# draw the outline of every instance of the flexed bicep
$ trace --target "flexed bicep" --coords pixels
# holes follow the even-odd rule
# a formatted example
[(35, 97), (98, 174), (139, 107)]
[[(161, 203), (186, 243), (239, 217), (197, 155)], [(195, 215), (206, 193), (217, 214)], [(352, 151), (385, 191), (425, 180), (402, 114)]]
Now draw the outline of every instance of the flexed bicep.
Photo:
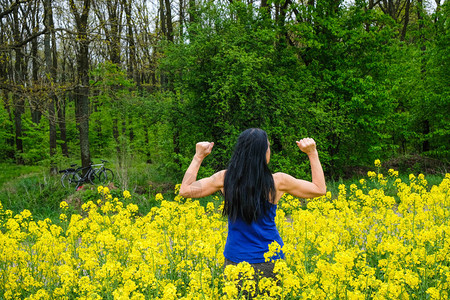
[(223, 187), (225, 170), (222, 170), (212, 175), (212, 176), (200, 179), (193, 182), (188, 185), (182, 185), (180, 188), (180, 195), (186, 198), (199, 198), (208, 196), (222, 189)]
[(275, 181), (277, 190), (278, 190), (284, 193), (287, 193), (295, 197), (304, 198), (312, 198), (324, 195), (325, 193), (321, 187), (309, 181), (298, 179), (288, 174), (282, 173), (278, 173), (274, 174)]

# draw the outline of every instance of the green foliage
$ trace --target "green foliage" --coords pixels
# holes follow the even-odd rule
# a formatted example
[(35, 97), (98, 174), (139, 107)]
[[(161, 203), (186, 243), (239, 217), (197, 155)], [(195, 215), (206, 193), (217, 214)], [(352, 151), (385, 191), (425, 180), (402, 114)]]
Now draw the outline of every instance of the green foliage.
[[(434, 46), (426, 54), (427, 65), (426, 84), (425, 91), (429, 92), (424, 101), (427, 120), (429, 121), (430, 131), (424, 138), (429, 140), (431, 144), (431, 148), (428, 154), (437, 158), (450, 160), (450, 148), (448, 144), (450, 140), (450, 116), (449, 118), (450, 105), (450, 25), (448, 21), (450, 17), (450, 5), (447, 0), (443, 5), (442, 9), (436, 16), (437, 21), (435, 25), (437, 29), (433, 40), (435, 41)], [(417, 113), (418, 116), (422, 115), (422, 113)]]
[[(292, 30), (300, 42), (309, 46), (301, 50), (303, 59), (316, 82), (309, 106), (310, 116), (312, 116), (312, 125), (318, 128), (319, 140), (325, 148), (325, 165), (329, 172), (339, 175), (346, 166), (366, 165), (375, 158), (389, 149), (389, 136), (386, 132), (386, 121), (390, 119), (394, 107), (392, 99), (388, 93), (390, 86), (384, 75), (390, 66), (389, 49), (393, 35), (392, 29), (386, 26), (384, 18), (373, 14), (367, 14), (364, 9), (355, 6), (347, 11), (342, 9), (325, 12), (318, 6), (311, 13), (315, 21), (308, 26), (294, 24)], [(365, 23), (380, 24), (372, 28), (365, 29)]]
[[(170, 128), (174, 120), (169, 118), (172, 114), (171, 110), (174, 106), (172, 99), (163, 93), (148, 93), (134, 90), (135, 84), (127, 79), (125, 71), (110, 63), (99, 64), (91, 73), (94, 97), (90, 97), (94, 107), (91, 117), (91, 129), (90, 134), (91, 152), (94, 157), (113, 157), (118, 167), (118, 179), (122, 187), (135, 186), (136, 182), (132, 175), (134, 166), (140, 166), (141, 162), (152, 163), (152, 172), (156, 178), (164, 176), (170, 181), (175, 179), (169, 175), (174, 173), (175, 168), (178, 172), (179, 166), (174, 165), (174, 156), (172, 144), (172, 136), (173, 132)], [(148, 179), (147, 177), (136, 174), (140, 177)], [(138, 183), (144, 181), (137, 179)]]
[(14, 149), (9, 142), (14, 140), (14, 137), (12, 129), (13, 128), (13, 124), (7, 111), (4, 106), (4, 99), (0, 98), (0, 155), (0, 161), (5, 161), (11, 158), (13, 152), (14, 154)]
[(48, 120), (44, 119), (38, 124), (33, 123), (29, 118), (23, 118), (22, 124), (23, 128), (24, 134), (22, 138), (24, 149), (24, 153), (21, 155), (25, 163), (32, 164), (45, 159), (49, 157), (49, 150), (48, 131), (45, 129), (48, 128)]
[(186, 156), (192, 155), (192, 145), (199, 140), (212, 140), (217, 144), (209, 161), (212, 168), (217, 170), (225, 166), (238, 134), (248, 127), (260, 127), (268, 132), (273, 150), (272, 169), (285, 171), (297, 176), (303, 176), (308, 173), (308, 165), (295, 146), (295, 140), (308, 136), (316, 138), (327, 174), (341, 176), (347, 167), (370, 164), (375, 158), (389, 157), (396, 147), (392, 143), (391, 121), (396, 109), (396, 102), (391, 92), (392, 84), (387, 75), (390, 68), (394, 65), (391, 50), (395, 45), (393, 39), (396, 32), (390, 19), (375, 12), (368, 12), (362, 7), (355, 6), (348, 9), (332, 5), (318, 5), (308, 10), (300, 10), (298, 18), (315, 22), (294, 22), (287, 24), (277, 23), (250, 5), (239, 2), (225, 7), (208, 5), (205, 9), (210, 20), (202, 26), (195, 25), (186, 38), (190, 42), (171, 45), (161, 63), (163, 70), (168, 73), (175, 92), (174, 97), (178, 110), (174, 110), (174, 119), (181, 111), (183, 116), (179, 137), (188, 148), (182, 148), (181, 153)]
[[(211, 140), (217, 143), (209, 161), (211, 170), (224, 168), (231, 154), (232, 148), (240, 131), (250, 127), (259, 127), (267, 130), (273, 146), (279, 153), (292, 148), (299, 132), (305, 132), (304, 127), (308, 121), (301, 114), (307, 101), (308, 85), (311, 78), (295, 57), (295, 52), (289, 49), (277, 50), (278, 33), (273, 22), (253, 8), (242, 3), (236, 3), (225, 8), (219, 7), (213, 8), (224, 12), (217, 15), (221, 18), (211, 20), (211, 26), (197, 27), (193, 36), (186, 37), (192, 42), (174, 45), (167, 51), (161, 66), (172, 75), (170, 79), (176, 92), (174, 99), (177, 107), (172, 118), (184, 125), (178, 127), (182, 146), (181, 153), (189, 157), (188, 162), (193, 154), (193, 146), (197, 140)], [(272, 168), (277, 169), (281, 160), (275, 156)], [(182, 120), (178, 119), (180, 112)]]
[(0, 178), (0, 196), (1, 202), (5, 210), (12, 210), (15, 215), (26, 209), (30, 210), (33, 216), (38, 219), (44, 219), (46, 218), (57, 219), (59, 215), (59, 204), (62, 199), (70, 194), (71, 191), (65, 190), (60, 183), (60, 177), (56, 176), (49, 176), (43, 167), (35, 167), (27, 166), (21, 167), (11, 164), (0, 164), (0, 174), (4, 174)]
[(403, 43), (395, 43), (391, 49), (394, 63), (389, 70), (388, 77), (392, 87), (390, 92), (395, 110), (393, 118), (388, 121), (390, 134), (393, 138), (393, 143), (398, 149), (394, 155), (405, 155), (419, 153), (448, 162), (450, 157), (448, 143), (450, 136), (449, 117), (447, 113), (450, 109), (450, 95), (449, 91), (450, 81), (448, 73), (449, 63), (449, 34), (448, 25), (444, 20), (448, 19), (449, 11), (447, 3), (435, 17), (436, 22), (427, 16), (422, 22), (427, 26), (419, 30), (411, 31), (411, 38), (418, 40), (414, 43), (409, 42)]

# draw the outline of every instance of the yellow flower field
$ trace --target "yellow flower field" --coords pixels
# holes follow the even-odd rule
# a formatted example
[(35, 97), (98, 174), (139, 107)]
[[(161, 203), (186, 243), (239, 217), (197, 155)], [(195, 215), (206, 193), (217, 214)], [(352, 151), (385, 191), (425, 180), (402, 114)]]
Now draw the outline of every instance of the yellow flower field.
[[(429, 187), (423, 175), (410, 175), (409, 182), (401, 182), (395, 170), (389, 170), (388, 176), (370, 171), (367, 178), (348, 186), (340, 185), (338, 195), (331, 195), (309, 200), (306, 209), (299, 200), (285, 194), (279, 205), (276, 220), (281, 235), (285, 243), (283, 250), (286, 254), (286, 260), (276, 262), (277, 281), (264, 279), (255, 284), (253, 269), (245, 263), (223, 269), (223, 252), (227, 231), (226, 220), (211, 202), (205, 208), (197, 201), (176, 196), (175, 201), (166, 201), (160, 193), (156, 197), (161, 206), (155, 207), (146, 215), (139, 215), (137, 204), (124, 205), (120, 199), (112, 197), (108, 188), (98, 187), (98, 201), (84, 203), (82, 215), (66, 213), (61, 214), (60, 223), (54, 225), (49, 219), (35, 222), (27, 209), (16, 216), (0, 205), (0, 298), (12, 299), (235, 299), (259, 291), (255, 299), (449, 299), (450, 292), (450, 174), (446, 174), (439, 186)], [(129, 191), (123, 191), (123, 199), (133, 198)], [(64, 200), (60, 206), (64, 213), (69, 207)], [(385, 193), (393, 188), (397, 193), (390, 196)], [(271, 245), (270, 251), (277, 251), (280, 245)]]

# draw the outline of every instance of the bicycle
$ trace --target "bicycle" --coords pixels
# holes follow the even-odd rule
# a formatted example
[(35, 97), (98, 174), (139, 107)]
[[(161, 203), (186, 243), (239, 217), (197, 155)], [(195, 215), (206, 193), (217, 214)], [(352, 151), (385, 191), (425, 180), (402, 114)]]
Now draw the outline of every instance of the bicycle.
[(98, 164), (91, 165), (91, 171), (89, 180), (94, 184), (101, 184), (105, 183), (109, 181), (113, 181), (114, 177), (114, 174), (112, 170), (107, 168), (104, 165), (109, 162), (105, 160), (101, 160), (102, 163)]
[(60, 173), (64, 173), (61, 178), (61, 183), (64, 187), (68, 187), (72, 185), (76, 184), (75, 189), (76, 191), (83, 184), (87, 182), (94, 184), (103, 184), (114, 179), (114, 173), (109, 169), (104, 167), (104, 164), (108, 162), (105, 160), (100, 160), (103, 162), (100, 164), (92, 164), (87, 167), (77, 167), (77, 165), (71, 165), (71, 168), (59, 171)]
[(64, 170), (60, 170), (59, 173), (64, 173), (61, 177), (61, 183), (63, 187), (68, 187), (71, 185), (76, 184), (76, 188), (77, 190), (79, 186), (78, 183), (81, 179), (81, 177), (78, 173), (78, 172), (80, 168), (75, 164), (71, 165), (71, 167)]
[(74, 185), (75, 185), (75, 190), (79, 190), (77, 189), (83, 184), (89, 180), (90, 172), (90, 170), (89, 170), (83, 174), (82, 171), (86, 169), (90, 168), (90, 166), (85, 168), (81, 167), (77, 167), (77, 165), (71, 165), (71, 168), (59, 171), (60, 173), (64, 173), (61, 178), (61, 183), (64, 187), (68, 187)]

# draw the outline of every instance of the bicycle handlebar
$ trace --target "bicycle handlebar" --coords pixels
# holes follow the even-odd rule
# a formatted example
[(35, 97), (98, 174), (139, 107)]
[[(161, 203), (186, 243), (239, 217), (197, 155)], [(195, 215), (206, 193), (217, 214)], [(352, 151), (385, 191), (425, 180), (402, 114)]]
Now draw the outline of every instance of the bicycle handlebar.
[(65, 170), (60, 170), (59, 173), (71, 172), (75, 172), (86, 168), (93, 167), (99, 167), (104, 166), (105, 163), (108, 163), (108, 161), (101, 159), (102, 164), (95, 164), (92, 162), (91, 162), (89, 167), (78, 167), (77, 164), (71, 164), (70, 167), (72, 168), (63, 169)]

